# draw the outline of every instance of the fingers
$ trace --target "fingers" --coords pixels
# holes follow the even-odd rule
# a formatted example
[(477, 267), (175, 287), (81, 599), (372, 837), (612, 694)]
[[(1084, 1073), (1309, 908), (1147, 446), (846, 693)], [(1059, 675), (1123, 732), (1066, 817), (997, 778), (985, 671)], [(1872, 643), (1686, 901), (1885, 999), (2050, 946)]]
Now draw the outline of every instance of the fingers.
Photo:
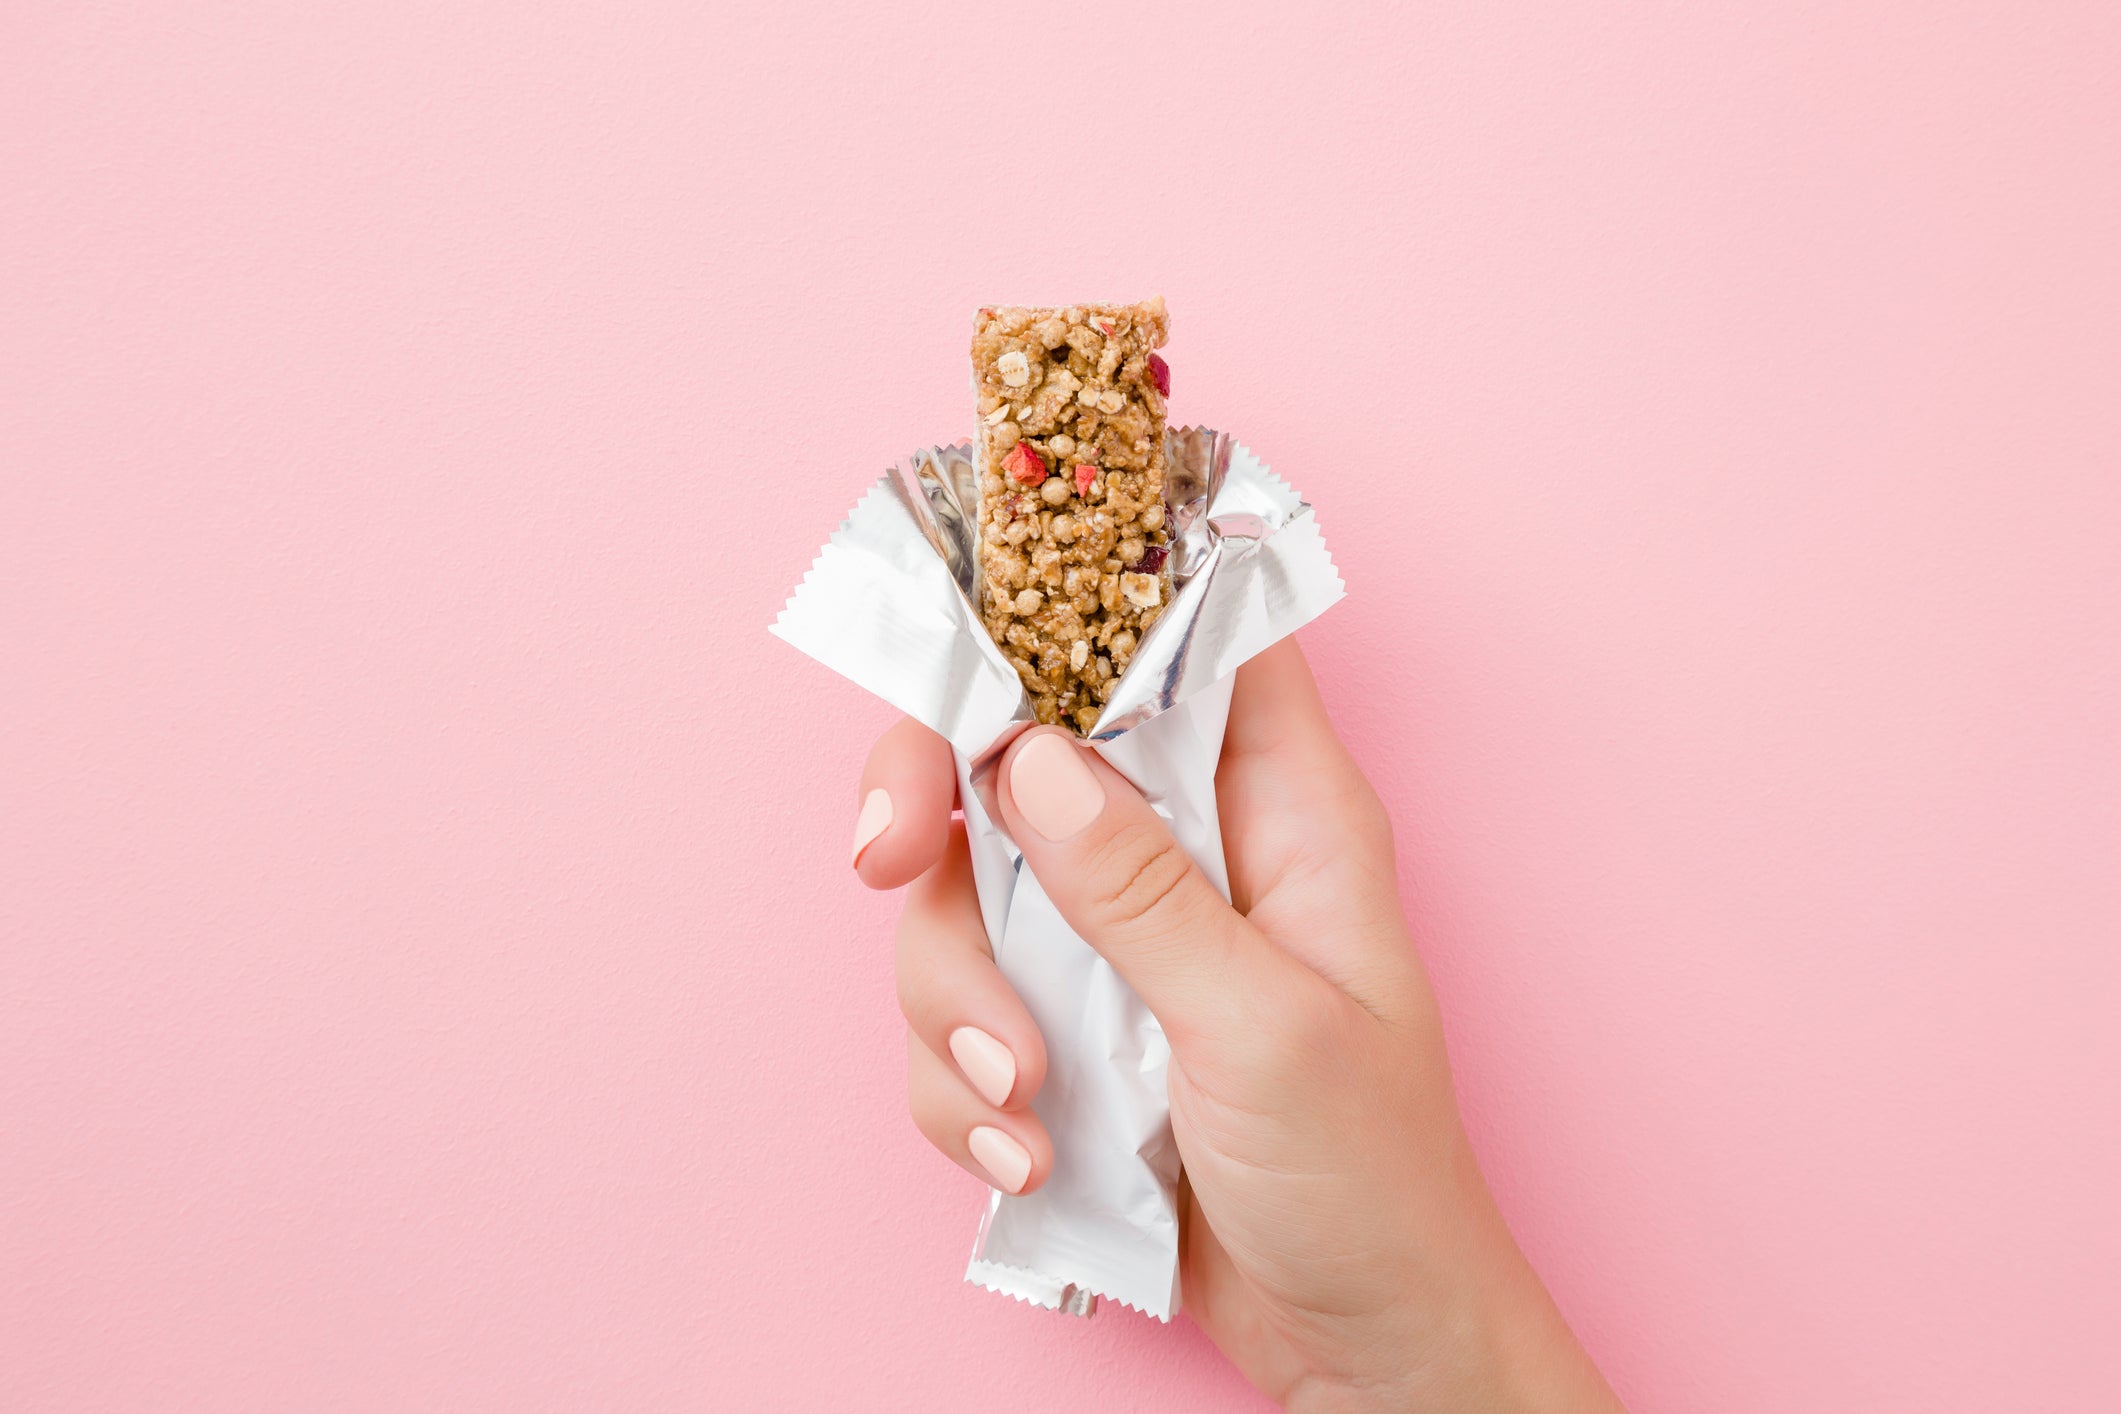
[(1398, 1011), (1421, 994), (1400, 904), (1391, 825), (1381, 803), (1335, 733), (1311, 675), (1293, 640), (1284, 640), (1239, 669), (1217, 781), (1224, 849), (1233, 900), (1253, 923), (1300, 961), (1380, 1015)]
[(879, 739), (866, 761), (860, 780), (852, 862), (859, 877), (871, 888), (886, 889), (902, 886), (933, 866), (943, 853), (955, 794), (955, 771), (947, 742), (912, 719), (902, 719)]
[(1274, 817), (1322, 816), (1360, 827), (1389, 847), (1389, 823), (1367, 781), (1338, 737), (1304, 658), (1294, 639), (1287, 637), (1239, 668), (1224, 740), (1223, 768), (1249, 770), (1248, 784), (1261, 796), (1259, 803)]
[(1308, 666), (1293, 636), (1280, 640), (1241, 666), (1223, 746), (1227, 755), (1300, 748), (1309, 752), (1313, 743), (1334, 740), (1334, 732)]
[(1047, 1054), (1034, 1021), (995, 966), (978, 905), (963, 824), (952, 823), (939, 861), (911, 884), (901, 915), (897, 937), (896, 976), (900, 1005), (908, 1023), (909, 1107), (918, 1128), (938, 1149), (994, 1187), (1009, 1193), (1027, 1192), (1044, 1182), (1053, 1165), (1051, 1140), (1029, 1105), (1043, 1083)]
[(1000, 1111), (972, 1091), (958, 1071), (909, 1032), (908, 1043), (909, 1108), (918, 1130), (939, 1150), (987, 1184), (1009, 1194), (1026, 1193), (1040, 1186), (1051, 1172), (1053, 1158), (1050, 1138), (1036, 1115), (1029, 1110)]
[(1046, 1052), (1035, 1022), (993, 962), (979, 908), (962, 824), (950, 825), (949, 842), (936, 866), (913, 882), (901, 914), (897, 933), (896, 976), (900, 1007), (914, 1036), (947, 1068), (953, 1066), (969, 1088), (996, 1109), (1023, 1110), (1044, 1082)]
[(1004, 820), (1043, 889), (1070, 924), (1126, 978), (1161, 1021), (1176, 1048), (1193, 1038), (1223, 1036), (1257, 1025), (1279, 995), (1322, 981), (1257, 933), (1200, 873), (1147, 802), (1114, 770), (1060, 729), (1041, 728), (1023, 734), (1004, 755), (996, 797)]

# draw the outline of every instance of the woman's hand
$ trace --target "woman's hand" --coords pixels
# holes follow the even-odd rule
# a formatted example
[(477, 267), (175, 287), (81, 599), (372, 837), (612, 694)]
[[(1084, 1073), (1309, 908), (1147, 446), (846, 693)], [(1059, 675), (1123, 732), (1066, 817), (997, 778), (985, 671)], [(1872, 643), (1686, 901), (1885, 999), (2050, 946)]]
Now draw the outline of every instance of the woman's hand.
[[(1060, 912), (1136, 989), (1169, 1034), (1172, 1124), (1184, 1166), (1181, 1267), (1184, 1309), (1258, 1387), (1294, 1409), (1617, 1409), (1514, 1243), (1487, 1193), (1458, 1117), (1436, 1007), (1399, 909), (1389, 820), (1334, 733), (1294, 641), (1270, 649), (1239, 672), (1216, 786), (1233, 900), (1226, 904), (1125, 779), (1059, 729), (1027, 731), (1005, 753), (997, 784), (1000, 816)], [(1034, 1023), (994, 964), (980, 918), (961, 826), (952, 823), (953, 773), (947, 746), (923, 727), (904, 721), (880, 739), (863, 772), (854, 866), (872, 888), (911, 884), (898, 932), (898, 991), (909, 1028), (911, 1111), (923, 1135), (959, 1164), (1007, 1193), (1034, 1190), (1051, 1171), (1052, 1143), (1030, 1106), (1043, 1078), (1045, 1051)]]

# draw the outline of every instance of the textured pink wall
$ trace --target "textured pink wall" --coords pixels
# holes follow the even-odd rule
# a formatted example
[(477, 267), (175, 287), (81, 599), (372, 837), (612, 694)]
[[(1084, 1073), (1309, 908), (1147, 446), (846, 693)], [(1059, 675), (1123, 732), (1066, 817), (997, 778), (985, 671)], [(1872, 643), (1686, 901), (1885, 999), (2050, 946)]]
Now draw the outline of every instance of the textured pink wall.
[[(762, 631), (819, 540), (885, 459), (965, 428), (968, 312), (984, 299), (1167, 295), (1179, 413), (1230, 426), (1319, 502), (1352, 596), (1306, 637), (1330, 698), (1399, 819), (1405, 883), (1448, 1015), (1470, 1119), (1509, 1216), (1587, 1340), (1639, 1411), (2110, 1410), (2121, 1371), (2121, 1046), (2121, 13), (2110, 3), (1549, 8), (1548, 14), (1219, 10), (1211, 23), (1081, 11), (1050, 35), (969, 4), (749, 21), (703, 5), (11, 5), (0, 36), (0, 1407), (31, 1410), (1251, 1409), (1192, 1328), (1057, 1320), (959, 1285), (980, 1194), (906, 1123), (886, 937), (894, 901), (863, 895), (843, 865), (858, 761), (887, 716)], [(1110, 64), (1065, 57), (1076, 34), (1127, 46)]]

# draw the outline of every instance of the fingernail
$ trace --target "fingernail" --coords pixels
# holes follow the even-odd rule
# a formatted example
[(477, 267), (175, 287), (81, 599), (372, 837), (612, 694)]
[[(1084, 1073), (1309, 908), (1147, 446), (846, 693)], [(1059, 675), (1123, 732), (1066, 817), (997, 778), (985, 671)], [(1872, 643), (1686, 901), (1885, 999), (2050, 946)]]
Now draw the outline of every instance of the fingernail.
[(994, 1186), (1006, 1193), (1013, 1194), (1020, 1192), (1029, 1176), (1031, 1161), (1028, 1151), (1014, 1139), (999, 1129), (984, 1126), (973, 1129), (968, 1136), (968, 1147), (973, 1156), (992, 1178)]
[(1010, 792), (1021, 816), (1043, 837), (1056, 843), (1077, 834), (1097, 817), (1104, 804), (1103, 790), (1077, 748), (1057, 732), (1037, 733), (1018, 753), (1010, 772)]
[(952, 1055), (974, 1088), (990, 1103), (998, 1107), (1006, 1102), (1015, 1084), (1016, 1066), (1012, 1053), (1003, 1043), (984, 1031), (966, 1025), (949, 1034), (948, 1043)]
[(893, 818), (892, 802), (887, 792), (881, 788), (871, 789), (864, 798), (856, 823), (851, 862), (857, 865), (864, 850), (891, 825)]

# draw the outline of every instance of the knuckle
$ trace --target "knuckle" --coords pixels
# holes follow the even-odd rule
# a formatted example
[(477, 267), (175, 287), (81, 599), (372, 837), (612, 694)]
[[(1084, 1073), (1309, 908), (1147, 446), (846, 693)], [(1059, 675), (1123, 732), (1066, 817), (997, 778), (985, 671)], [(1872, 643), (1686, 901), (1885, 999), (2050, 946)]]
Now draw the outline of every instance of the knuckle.
[(909, 1079), (907, 1094), (908, 1115), (917, 1131), (932, 1144), (942, 1148), (947, 1127), (944, 1099), (938, 1087), (915, 1076)]
[(921, 1008), (921, 1000), (929, 989), (927, 982), (931, 969), (924, 959), (924, 953), (912, 937), (903, 916), (898, 929), (898, 941), (894, 961), (894, 983), (896, 998), (902, 1015), (910, 1022), (915, 1020)]
[(1130, 824), (1111, 838), (1092, 867), (1091, 906), (1104, 925), (1123, 928), (1137, 926), (1164, 911), (1191, 873), (1194, 865), (1170, 834), (1143, 824)]
[(1328, 797), (1337, 816), (1344, 822), (1350, 835), (1366, 841), (1382, 841), (1389, 852), (1393, 835), (1393, 826), (1388, 812), (1376, 790), (1347, 757), (1344, 748), (1340, 753), (1345, 765)]
[(939, 1149), (947, 1149), (945, 1141), (945, 1126), (940, 1115), (932, 1105), (924, 1103), (917, 1089), (912, 1095), (909, 1102), (909, 1114), (916, 1131), (931, 1145)]
[(938, 996), (944, 993), (950, 972), (948, 949), (940, 932), (943, 925), (928, 912), (910, 906), (902, 912), (897, 927), (893, 974), (896, 998), (902, 1015), (917, 1027), (933, 1012)]

